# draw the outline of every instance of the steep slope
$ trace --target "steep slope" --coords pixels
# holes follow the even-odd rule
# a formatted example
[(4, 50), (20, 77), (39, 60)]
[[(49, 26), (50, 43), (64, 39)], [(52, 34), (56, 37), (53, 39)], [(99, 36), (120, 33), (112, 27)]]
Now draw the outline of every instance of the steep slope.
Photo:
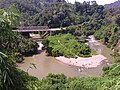
[(105, 8), (109, 9), (112, 8), (116, 8), (120, 7), (120, 0), (117, 1), (113, 3), (104, 5), (105, 7)]
[(24, 13), (29, 13), (26, 15), (30, 15), (30, 16), (40, 12), (46, 7), (46, 5), (57, 2), (65, 2), (65, 0), (0, 0), (0, 8), (3, 8), (8, 7), (13, 4), (14, 4), (18, 7), (20, 11)]
[(39, 12), (43, 9), (44, 4), (41, 2), (39, 1), (41, 0), (0, 0), (0, 8), (2, 8), (9, 7), (9, 6), (14, 4), (18, 7), (21, 12), (26, 13), (26, 12), (30, 14), (31, 15), (32, 15)]

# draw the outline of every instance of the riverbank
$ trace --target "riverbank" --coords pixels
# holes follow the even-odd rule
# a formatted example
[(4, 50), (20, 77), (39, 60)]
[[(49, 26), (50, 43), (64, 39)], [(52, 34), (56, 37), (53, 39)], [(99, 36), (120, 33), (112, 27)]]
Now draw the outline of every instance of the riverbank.
[(102, 55), (94, 55), (91, 57), (86, 58), (78, 57), (77, 59), (73, 58), (67, 58), (63, 56), (57, 57), (56, 58), (57, 60), (62, 62), (63, 63), (70, 65), (76, 66), (84, 68), (93, 68), (98, 66), (107, 62), (107, 58)]

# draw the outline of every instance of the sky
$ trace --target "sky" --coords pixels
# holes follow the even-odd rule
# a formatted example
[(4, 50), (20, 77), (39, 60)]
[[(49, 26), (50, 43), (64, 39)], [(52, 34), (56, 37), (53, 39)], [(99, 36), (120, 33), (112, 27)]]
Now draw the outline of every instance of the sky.
[[(109, 3), (112, 3), (119, 0), (76, 0), (77, 1), (82, 3), (83, 1), (97, 1), (97, 2), (99, 5), (109, 4)], [(75, 0), (68, 0), (68, 2), (74, 3), (75, 2)], [(67, 0), (66, 0), (67, 1)]]

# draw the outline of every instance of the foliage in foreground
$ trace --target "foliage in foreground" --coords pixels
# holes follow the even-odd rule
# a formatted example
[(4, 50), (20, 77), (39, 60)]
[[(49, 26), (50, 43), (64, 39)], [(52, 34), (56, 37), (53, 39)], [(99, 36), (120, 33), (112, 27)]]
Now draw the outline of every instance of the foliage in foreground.
[(0, 86), (1, 90), (119, 90), (120, 88), (120, 73), (119, 75), (120, 64), (118, 63), (112, 66), (111, 66), (104, 68), (104, 76), (102, 77), (92, 77), (72, 78), (67, 78), (65, 75), (61, 74), (53, 75), (55, 74), (50, 74), (41, 80), (39, 80), (36, 78), (29, 76), (28, 73), (23, 72), (25, 71), (17, 70), (19, 69), (15, 68), (15, 65), (10, 58), (2, 53), (0, 53), (0, 77), (1, 81), (0, 82)]
[(70, 34), (59, 34), (61, 35), (50, 36), (48, 37), (42, 42), (44, 46), (43, 49), (46, 50), (49, 55), (54, 56), (63, 56), (67, 57), (71, 58), (69, 57), (74, 57), (74, 58), (78, 56), (80, 56), (85, 57), (90, 56), (91, 52), (90, 48), (85, 44), (84, 43), (80, 43), (76, 40), (74, 36)]
[[(11, 58), (4, 54), (0, 52), (0, 81), (1, 79), (0, 84), (0, 90), (30, 90), (29, 87), (32, 88), (37, 84), (35, 83), (39, 80), (36, 78), (28, 75), (28, 73), (25, 73), (25, 72), (18, 69), (16, 67), (14, 62)], [(32, 82), (32, 86), (31, 84)]]
[(9, 9), (5, 10), (0, 10), (0, 51), (1, 51), (10, 56), (14, 58), (13, 59), (17, 61), (17, 62), (21, 62), (23, 60), (22, 55), (28, 54), (35, 53), (37, 52), (38, 44), (35, 42), (29, 39), (26, 39), (21, 35), (12, 31), (12, 29), (16, 27), (16, 24), (20, 23), (19, 22), (19, 15), (16, 11), (15, 7), (13, 6), (12, 5)]
[[(57, 75), (49, 74), (48, 76), (41, 80), (39, 80), (35, 78), (30, 76), (26, 73), (17, 69), (16, 68), (14, 63), (9, 55), (7, 56), (1, 53), (0, 54), (0, 77), (1, 81), (0, 82), (0, 86), (1, 90), (120, 90), (120, 69), (119, 58), (117, 58), (117, 63), (114, 65), (106, 67), (102, 70), (104, 70), (104, 76), (100, 78), (99, 77), (95, 78), (91, 77), (85, 78), (66, 78), (66, 76), (62, 75)], [(24, 38), (16, 34), (8, 30), (11, 30), (11, 26), (9, 20), (10, 20), (14, 19), (11, 17), (9, 18), (5, 16), (4, 18), (2, 11), (1, 13), (0, 11), (0, 31), (1, 29), (0, 33), (2, 32), (0, 40), (1, 40), (0, 44), (1, 46), (0, 49), (5, 52), (6, 49), (8, 53), (10, 50), (10, 54), (12, 52), (10, 48), (12, 47), (12, 49), (16, 51), (19, 50), (23, 54), (29, 51), (31, 52), (31, 47), (33, 47), (34, 47), (34, 43), (33, 46), (30, 44), (26, 47), (27, 43), (28, 44)], [(58, 47), (57, 48), (57, 44), (61, 45), (59, 48), (62, 46), (60, 43), (62, 42), (63, 45), (65, 44), (66, 48), (73, 47), (81, 50), (81, 52), (80, 52), (75, 49), (74, 53), (75, 52), (78, 52), (78, 55), (82, 53), (83, 54), (82, 50), (84, 50), (84, 48), (80, 48), (78, 43), (75, 39), (74, 37), (69, 34), (67, 35), (63, 35), (64, 37), (61, 35), (48, 37), (52, 39), (52, 41), (51, 41), (48, 39), (43, 43), (47, 45), (51, 48), (47, 50), (54, 50), (52, 53), (55, 55), (60, 54), (62, 53), (56, 52), (55, 51)], [(67, 55), (69, 56), (68, 52), (70, 52), (65, 49), (65, 47), (63, 47), (60, 50), (66, 50)], [(52, 46), (55, 46), (56, 44), (56, 49), (52, 48)], [(19, 54), (15, 53), (17, 54), (13, 53), (16, 55), (12, 57), (14, 57)], [(30, 47), (28, 50), (26, 50), (28, 46), (29, 47)], [(70, 53), (70, 54), (75, 55), (77, 54)], [(89, 51), (89, 47), (86, 51)], [(81, 46), (84, 47), (83, 43)], [(109, 33), (104, 35), (109, 35)], [(14, 26), (14, 24), (11, 25)], [(84, 52), (85, 55), (86, 52)], [(3, 33), (5, 32), (6, 34)], [(2, 46), (1, 43), (3, 44)], [(20, 39), (18, 39), (19, 37)], [(63, 52), (65, 51), (61, 51)], [(2, 36), (3, 35), (5, 36)], [(67, 37), (68, 36), (70, 37)], [(71, 42), (68, 42), (69, 41)], [(17, 46), (18, 45), (20, 46)], [(75, 45), (77, 46), (74, 46)], [(85, 48), (86, 49), (86, 46)]]
[(120, 76), (112, 78), (108, 77), (109, 76), (103, 77), (88, 77), (84, 78), (86, 77), (79, 78), (81, 77), (77, 78), (66, 78), (66, 76), (62, 74), (56, 74), (58, 75), (53, 74), (49, 74), (48, 76), (39, 81), (36, 81), (36, 84), (31, 83), (36, 86), (33, 88), (32, 89), (29, 85), (29, 90), (119, 90), (120, 88)]
[[(119, 90), (120, 88), (120, 76), (114, 77), (107, 77), (109, 76), (98, 78), (100, 77), (90, 77), (84, 78), (86, 77), (80, 78), (81, 77), (77, 78), (65, 78), (67, 77), (61, 74), (53, 75), (55, 74), (50, 74), (46, 77), (41, 80), (36, 80), (38, 79), (29, 76), (23, 72), (21, 73), (16, 73), (22, 76), (18, 78), (22, 78), (23, 81), (22, 84), (21, 84), (16, 85), (15, 83), (17, 90)], [(21, 87), (18, 85), (22, 85)], [(12, 90), (14, 90), (13, 88)]]

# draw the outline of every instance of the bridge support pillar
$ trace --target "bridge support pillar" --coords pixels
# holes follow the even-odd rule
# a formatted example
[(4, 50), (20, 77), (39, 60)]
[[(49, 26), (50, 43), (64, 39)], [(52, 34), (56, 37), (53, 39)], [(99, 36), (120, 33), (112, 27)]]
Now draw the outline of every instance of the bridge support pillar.
[(51, 37), (52, 33), (50, 30), (50, 35)]

